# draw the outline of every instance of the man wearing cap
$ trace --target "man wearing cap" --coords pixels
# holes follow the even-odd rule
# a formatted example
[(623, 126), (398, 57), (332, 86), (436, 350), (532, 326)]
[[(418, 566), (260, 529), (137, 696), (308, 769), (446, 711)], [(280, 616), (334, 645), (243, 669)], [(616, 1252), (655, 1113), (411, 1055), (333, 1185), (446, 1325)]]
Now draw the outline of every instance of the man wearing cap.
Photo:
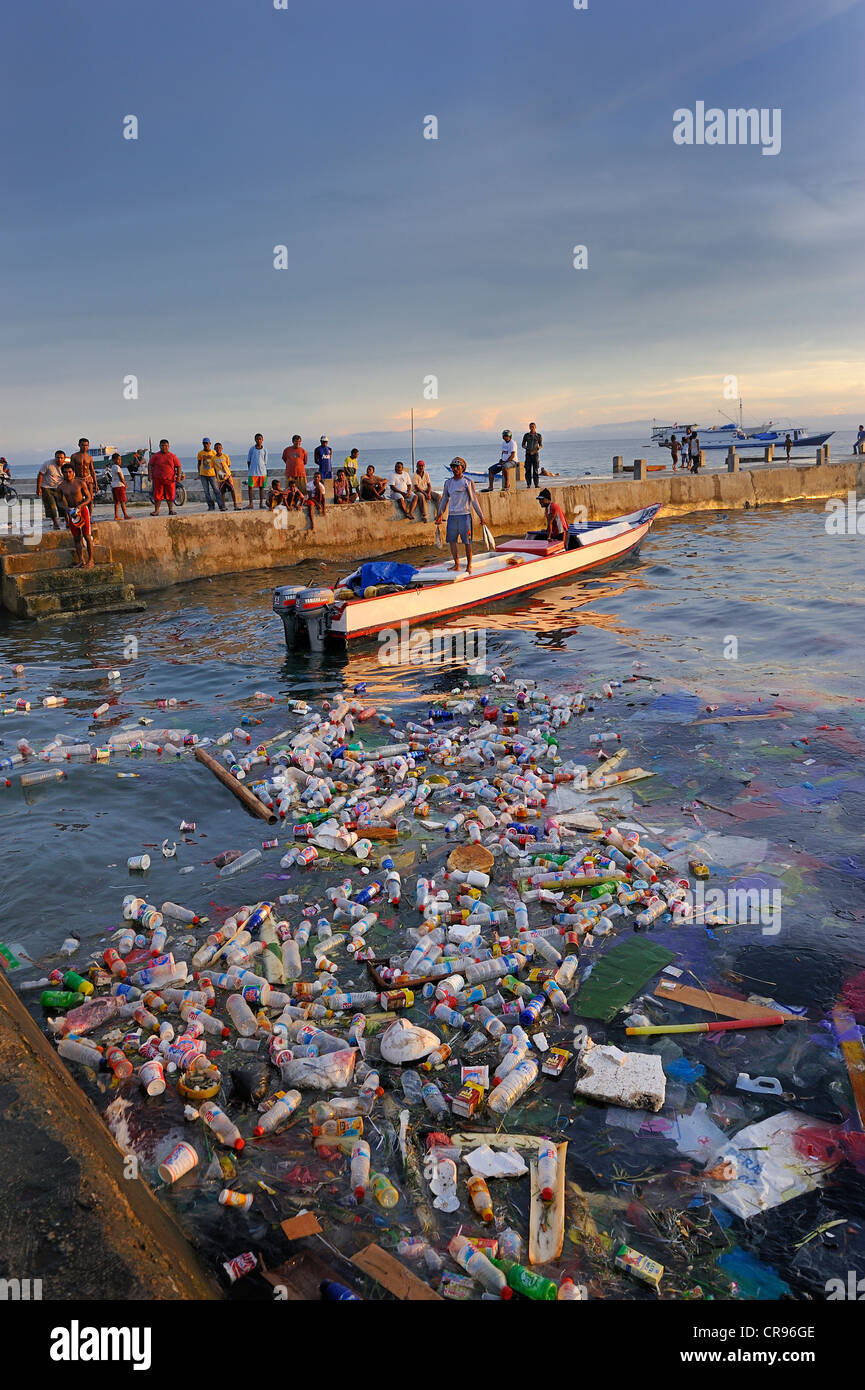
[(539, 476), (539, 455), (543, 444), (542, 435), (537, 432), (536, 422), (530, 422), (528, 432), (523, 435), (522, 446), (525, 452), (525, 481), (527, 487), (538, 486)]
[(503, 477), (502, 490), (509, 490), (510, 486), (507, 468), (512, 467), (517, 468), (517, 449), (510, 430), (506, 429), (502, 434), (502, 444), (500, 458), (498, 463), (490, 467), (488, 471), (489, 485), (485, 491), (493, 492), (493, 478), (500, 473)]
[(458, 544), (461, 539), (465, 547), (468, 573), (472, 573), (472, 526), (471, 509), (475, 511), (483, 526), (484, 519), (473, 483), (465, 477), (466, 461), (460, 457), (455, 457), (449, 465), (452, 475), (445, 483), (435, 518), (437, 526), (446, 510), (448, 514), (446, 537), (454, 562), (451, 568), (459, 572)]
[(565, 515), (561, 505), (553, 500), (549, 489), (545, 489), (538, 495), (537, 500), (542, 506), (546, 515), (547, 524), (545, 536), (547, 541), (564, 540), (568, 529)]
[(322, 483), (333, 479), (332, 463), (332, 451), (327, 436), (321, 436), (319, 445), (314, 449), (314, 464), (320, 475)]
[(213, 511), (218, 504), (219, 511), (225, 511), (224, 499), (217, 485), (216, 474), (216, 454), (210, 439), (206, 437), (202, 441), (203, 448), (197, 454), (197, 466), (199, 475), (202, 481), (204, 496), (209, 510)]

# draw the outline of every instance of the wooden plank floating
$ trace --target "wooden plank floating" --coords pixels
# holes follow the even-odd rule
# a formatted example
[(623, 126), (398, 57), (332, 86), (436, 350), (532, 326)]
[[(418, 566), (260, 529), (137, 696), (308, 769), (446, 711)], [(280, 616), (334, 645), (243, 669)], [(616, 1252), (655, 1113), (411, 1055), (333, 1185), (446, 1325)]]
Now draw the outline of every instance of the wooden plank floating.
[(800, 1015), (791, 1015), (778, 1008), (772, 1009), (743, 1000), (670, 981), (661, 980), (654, 991), (656, 997), (684, 1004), (729, 1018), (744, 1020), (772, 1019), (780, 1016), (791, 1021), (800, 1021)]
[(271, 825), (277, 824), (278, 816), (272, 812), (247, 788), (214, 758), (203, 749), (196, 747), (194, 750), (195, 758), (210, 770), (251, 812)]
[(426, 1283), (418, 1278), (401, 1263), (374, 1243), (365, 1247), (352, 1256), (352, 1263), (369, 1275), (397, 1298), (402, 1300), (413, 1301), (423, 1300), (443, 1301), (440, 1296)]

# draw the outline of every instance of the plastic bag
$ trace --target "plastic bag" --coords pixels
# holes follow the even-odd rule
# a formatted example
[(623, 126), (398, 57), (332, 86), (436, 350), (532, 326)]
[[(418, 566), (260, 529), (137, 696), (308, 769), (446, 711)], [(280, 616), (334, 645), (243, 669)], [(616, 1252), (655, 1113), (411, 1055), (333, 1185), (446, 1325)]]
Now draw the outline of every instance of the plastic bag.
[(284, 1088), (294, 1086), (322, 1091), (341, 1089), (349, 1085), (353, 1074), (357, 1055), (357, 1048), (324, 1054), (314, 1058), (295, 1058), (281, 1068), (281, 1077)]

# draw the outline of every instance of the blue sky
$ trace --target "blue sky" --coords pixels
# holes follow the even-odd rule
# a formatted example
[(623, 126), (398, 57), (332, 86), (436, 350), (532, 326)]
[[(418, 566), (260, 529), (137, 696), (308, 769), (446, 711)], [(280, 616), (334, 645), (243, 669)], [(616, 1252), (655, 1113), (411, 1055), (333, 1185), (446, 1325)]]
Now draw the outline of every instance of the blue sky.
[[(0, 452), (24, 460), (72, 444), (81, 432), (125, 447), (166, 433), (182, 449), (204, 435), (244, 441), (258, 428), (280, 448), (292, 435), (400, 429), (412, 404), (417, 418), (452, 438), (535, 417), (550, 432), (669, 414), (717, 421), (725, 376), (737, 375), (749, 416), (821, 418), (862, 413), (865, 384), (861, 333), (865, 183), (862, 170), (864, 5), (861, 0), (729, 0), (724, 5), (594, 0), (581, 12), (565, 0), (437, 0), (437, 4), (330, 0), (275, 11), (271, 0), (52, 3), (7, 11), (0, 37), (6, 55), (1, 145)], [(754, 147), (676, 147), (673, 111), (703, 101), (709, 106), (782, 108), (782, 152), (773, 159)], [(138, 141), (121, 138), (126, 114), (140, 120)], [(588, 246), (588, 269), (573, 270), (572, 246)], [(287, 245), (289, 269), (273, 270), (273, 247)], [(138, 400), (123, 400), (123, 378), (138, 377)], [(438, 117), (438, 140), (423, 139), (424, 116)], [(424, 377), (438, 377), (438, 399), (424, 400)]]

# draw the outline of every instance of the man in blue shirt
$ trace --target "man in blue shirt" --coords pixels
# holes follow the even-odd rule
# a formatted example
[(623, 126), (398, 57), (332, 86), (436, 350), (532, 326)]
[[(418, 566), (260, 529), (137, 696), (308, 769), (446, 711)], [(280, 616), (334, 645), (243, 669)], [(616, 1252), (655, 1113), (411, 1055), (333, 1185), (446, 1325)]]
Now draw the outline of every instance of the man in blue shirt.
[(329, 445), (327, 436), (320, 436), (320, 445), (314, 450), (314, 458), (315, 468), (319, 471), (322, 482), (331, 480), (333, 476), (332, 469), (332, 449)]
[(249, 501), (247, 509), (253, 510), (253, 490), (257, 486), (259, 494), (259, 509), (264, 509), (264, 490), (266, 483), (268, 454), (263, 442), (263, 436), (258, 432), (255, 436), (254, 445), (248, 450), (248, 493)]

